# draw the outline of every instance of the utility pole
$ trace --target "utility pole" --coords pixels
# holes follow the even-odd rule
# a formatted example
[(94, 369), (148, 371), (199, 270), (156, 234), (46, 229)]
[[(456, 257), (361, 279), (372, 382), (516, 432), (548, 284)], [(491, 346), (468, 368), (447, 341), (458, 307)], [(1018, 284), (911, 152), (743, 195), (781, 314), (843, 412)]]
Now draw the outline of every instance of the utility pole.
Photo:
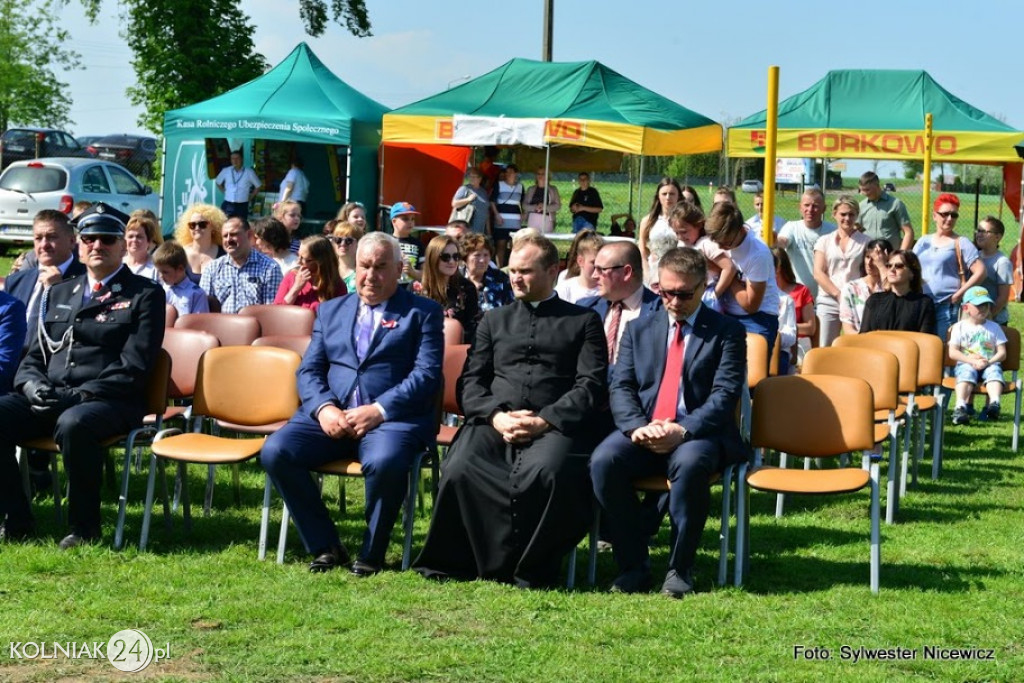
[(543, 38), (541, 61), (552, 62), (553, 26), (553, 10), (554, 0), (544, 0)]

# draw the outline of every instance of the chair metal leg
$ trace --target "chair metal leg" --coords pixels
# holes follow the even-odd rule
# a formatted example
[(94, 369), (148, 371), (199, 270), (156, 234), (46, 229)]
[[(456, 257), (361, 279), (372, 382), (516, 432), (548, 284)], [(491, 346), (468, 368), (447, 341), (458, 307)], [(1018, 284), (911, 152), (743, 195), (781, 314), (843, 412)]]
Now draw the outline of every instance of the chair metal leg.
[(747, 463), (741, 463), (737, 471), (737, 488), (736, 505), (737, 513), (736, 536), (736, 547), (734, 567), (734, 583), (736, 587), (742, 586), (749, 559), (748, 537), (749, 533), (749, 495), (745, 480), (747, 471)]
[(57, 458), (57, 453), (51, 453), (49, 465), (51, 472), (52, 490), (56, 520), (59, 527), (63, 526), (63, 497), (60, 486), (60, 479), (59, 466)]
[(187, 533), (191, 533), (192, 529), (192, 525), (189, 490), (187, 476), (187, 463), (183, 462), (178, 462), (178, 472), (182, 482), (182, 494), (181, 503), (185, 528)]
[[(204, 498), (203, 515), (205, 517), (210, 517), (212, 506), (212, 500), (214, 492), (215, 482), (215, 465), (208, 465), (207, 482)], [(181, 485), (185, 488), (185, 482)], [(184, 479), (184, 475), (182, 475), (182, 479)]]
[(871, 498), (871, 508), (870, 512), (871, 522), (870, 563), (870, 585), (872, 593), (877, 594), (879, 590), (880, 560), (880, 549), (881, 541), (880, 532), (879, 473), (878, 463), (874, 463), (871, 468), (870, 482)]
[(32, 495), (30, 477), (30, 468), (28, 462), (28, 451), (20, 447), (16, 447), (16, 457), (18, 461), (22, 483), (22, 487), (25, 495), (28, 500), (32, 500)]
[[(778, 492), (776, 500), (776, 508), (775, 515), (778, 520), (783, 516), (783, 508), (785, 499), (785, 495)], [(784, 470), (788, 464), (788, 454), (780, 452), (779, 454), (780, 462), (779, 467)], [(805, 465), (805, 469), (809, 469), (809, 467)]]
[(941, 473), (943, 453), (942, 452), (942, 434), (944, 427), (945, 418), (946, 398), (942, 392), (937, 397), (938, 403), (933, 416), (931, 438), (932, 436), (932, 479), (937, 480)]
[(115, 533), (114, 546), (115, 550), (121, 550), (123, 546), (124, 529), (126, 517), (126, 507), (134, 444), (130, 439), (125, 451), (124, 465), (122, 475), (122, 479), (118, 505), (118, 518)]
[(1014, 411), (1012, 437), (1012, 450), (1015, 454), (1018, 450), (1020, 431), (1020, 425), (1022, 401), (1022, 389), (1018, 376), (1018, 372), (1014, 371), (1010, 376), (1015, 385), (1014, 397)]
[(271, 481), (265, 473), (265, 484), (264, 489), (263, 504), (261, 512), (261, 522), (258, 545), (258, 559), (261, 561), (265, 559), (269, 524), (269, 517), (271, 497)]
[(414, 459), (413, 466), (410, 471), (407, 498), (405, 503), (404, 538), (402, 560), (401, 567), (403, 571), (408, 570), (412, 560), (412, 547), (414, 524), (415, 520), (416, 500), (419, 484), (423, 453)]
[(729, 527), (731, 512), (731, 497), (735, 467), (731, 465), (724, 470), (722, 477), (722, 507), (721, 514), (718, 586), (724, 586), (727, 580), (729, 543), (730, 531)]
[(899, 480), (898, 471), (898, 439), (896, 434), (891, 434), (890, 438), (889, 457), (887, 478), (886, 523), (890, 525), (894, 523), (899, 501), (897, 493)]
[[(150, 468), (147, 485), (147, 488), (142, 527), (140, 538), (139, 547), (140, 551), (145, 551), (147, 545), (150, 527), (151, 518), (156, 475), (158, 468), (158, 457), (152, 453), (150, 461)], [(166, 496), (163, 504), (167, 505)]]
[(911, 486), (916, 489), (918, 485), (918, 471), (919, 463), (923, 458), (926, 430), (927, 414), (919, 412), (917, 423), (917, 442), (914, 450), (912, 471), (911, 476)]
[(282, 518), (280, 527), (276, 560), (278, 564), (283, 564), (285, 555), (290, 518), (290, 514), (287, 505), (283, 505), (282, 512)]

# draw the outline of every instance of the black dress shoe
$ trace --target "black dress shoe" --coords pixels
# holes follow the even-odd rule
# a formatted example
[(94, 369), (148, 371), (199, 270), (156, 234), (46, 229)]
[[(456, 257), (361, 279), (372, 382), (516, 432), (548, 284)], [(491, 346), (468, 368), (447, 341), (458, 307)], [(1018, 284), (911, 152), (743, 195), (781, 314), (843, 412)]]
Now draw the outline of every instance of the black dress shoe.
[(316, 573), (329, 571), (348, 564), (351, 559), (347, 550), (344, 546), (336, 546), (328, 550), (317, 555), (313, 561), (309, 564), (309, 571)]
[(610, 588), (610, 592), (615, 593), (641, 593), (650, 591), (653, 585), (652, 577), (650, 571), (646, 569), (634, 569), (622, 573), (614, 580)]
[(352, 565), (350, 570), (352, 574), (361, 578), (372, 576), (381, 572), (383, 568), (358, 560), (356, 560)]
[(84, 545), (93, 543), (99, 540), (101, 534), (93, 532), (84, 533), (82, 532), (73, 532), (61, 540), (59, 544), (59, 549), (63, 550), (67, 550)]
[(685, 577), (676, 572), (673, 568), (667, 574), (661, 590), (661, 594), (671, 598), (680, 599), (693, 592), (693, 588), (694, 582), (692, 574), (687, 573)]

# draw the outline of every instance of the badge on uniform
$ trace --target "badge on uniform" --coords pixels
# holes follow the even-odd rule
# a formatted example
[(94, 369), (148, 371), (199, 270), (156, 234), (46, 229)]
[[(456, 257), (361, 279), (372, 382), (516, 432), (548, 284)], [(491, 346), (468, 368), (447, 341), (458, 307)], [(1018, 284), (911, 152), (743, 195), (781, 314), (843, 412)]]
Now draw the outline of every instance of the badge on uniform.
[(111, 305), (108, 310), (110, 311), (126, 309), (130, 307), (130, 302), (125, 301), (123, 302), (118, 302)]

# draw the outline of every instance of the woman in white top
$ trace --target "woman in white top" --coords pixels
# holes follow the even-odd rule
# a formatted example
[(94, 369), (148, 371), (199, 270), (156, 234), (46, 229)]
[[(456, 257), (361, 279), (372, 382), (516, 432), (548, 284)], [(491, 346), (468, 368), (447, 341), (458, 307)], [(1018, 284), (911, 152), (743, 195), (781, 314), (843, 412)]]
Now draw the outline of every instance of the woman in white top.
[(604, 242), (600, 235), (593, 230), (585, 229), (577, 233), (567, 257), (567, 269), (561, 273), (555, 291), (561, 299), (574, 303), (580, 299), (598, 295), (598, 284), (594, 266), (597, 254)]
[(648, 214), (641, 220), (637, 235), (637, 243), (642, 256), (645, 270), (644, 277), (645, 283), (651, 284), (657, 279), (658, 264), (665, 251), (652, 254), (651, 245), (656, 244), (660, 247), (667, 246), (676, 236), (668, 221), (668, 216), (672, 209), (680, 200), (682, 196), (681, 186), (675, 178), (663, 177), (659, 183)]
[(851, 196), (842, 195), (833, 203), (833, 215), (839, 228), (835, 232), (820, 236), (814, 245), (814, 278), (818, 285), (816, 301), (816, 313), (819, 329), (819, 346), (828, 348), (839, 334), (841, 329), (839, 302), (843, 286), (848, 282), (857, 278), (862, 271), (865, 248), (871, 238), (857, 229), (857, 219), (859, 215), (859, 202)]
[(125, 230), (126, 252), (124, 259), (125, 265), (135, 274), (154, 281), (158, 278), (151, 256), (151, 251), (163, 241), (156, 221), (145, 216), (137, 216), (133, 215), (128, 222)]

